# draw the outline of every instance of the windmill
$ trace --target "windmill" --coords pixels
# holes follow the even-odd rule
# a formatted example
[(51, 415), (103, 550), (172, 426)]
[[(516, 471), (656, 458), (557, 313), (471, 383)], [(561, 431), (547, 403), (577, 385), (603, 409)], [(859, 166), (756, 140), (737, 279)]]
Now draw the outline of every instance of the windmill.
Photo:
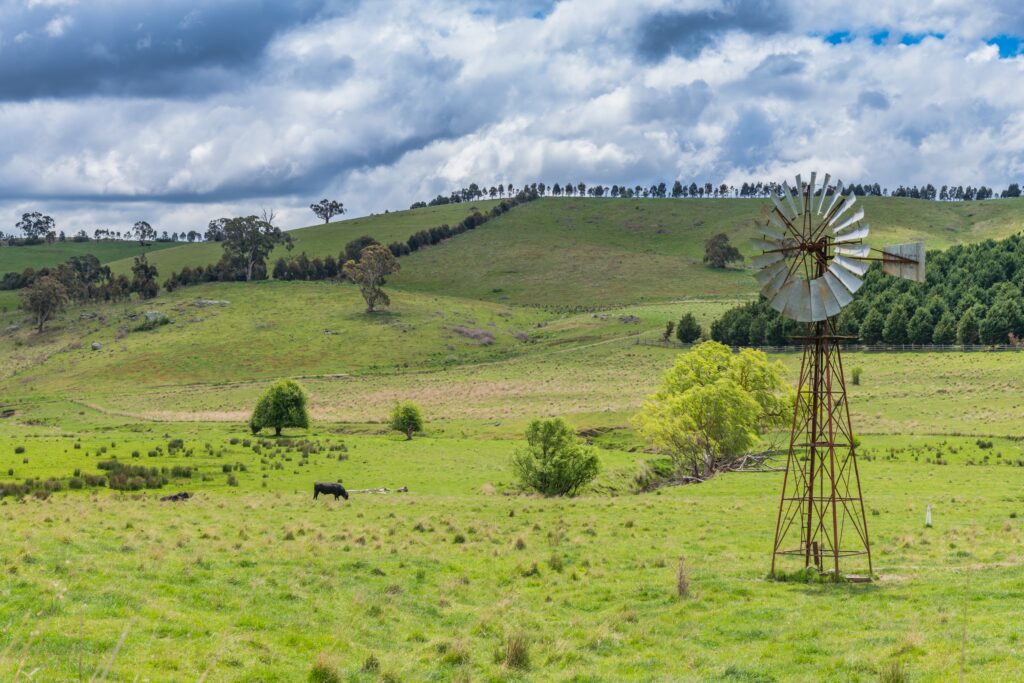
[(797, 174), (794, 188), (784, 181), (781, 198), (774, 195), (754, 247), (762, 252), (753, 262), (761, 292), (771, 307), (784, 316), (806, 324), (806, 334), (794, 338), (802, 342), (803, 353), (784, 481), (776, 525), (771, 572), (774, 576), (778, 559), (801, 558), (804, 566), (832, 572), (838, 581), (841, 560), (865, 556), (869, 577), (872, 571), (869, 537), (862, 496), (841, 357), (841, 342), (854, 338), (837, 335), (835, 318), (853, 299), (872, 261), (879, 261), (887, 274), (919, 282), (924, 280), (925, 253), (922, 243), (895, 245), (877, 251), (864, 243), (870, 231), (852, 190), (844, 196), (842, 182), (830, 186), (830, 175), (826, 174), (820, 187), (816, 187), (817, 173), (812, 173), (807, 183)]

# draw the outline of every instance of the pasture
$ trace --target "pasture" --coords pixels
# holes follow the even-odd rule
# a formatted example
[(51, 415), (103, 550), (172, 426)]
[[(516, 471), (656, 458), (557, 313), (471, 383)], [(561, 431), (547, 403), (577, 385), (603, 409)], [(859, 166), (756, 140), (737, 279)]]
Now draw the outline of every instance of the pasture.
[[(273, 281), (198, 285), (142, 302), (69, 307), (37, 335), (14, 309), (0, 310), (0, 487), (7, 491), (52, 480), (50, 496), (0, 496), (5, 535), (0, 556), (0, 677), (5, 680), (212, 681), (697, 681), (902, 681), (1015, 680), (1024, 675), (1024, 629), (1019, 618), (1024, 556), (1024, 353), (847, 353), (843, 364), (861, 369), (860, 385), (848, 385), (877, 580), (867, 585), (769, 581), (769, 555), (782, 478), (779, 472), (725, 474), (705, 483), (636, 493), (635, 475), (656, 458), (633, 428), (632, 417), (683, 349), (641, 345), (688, 311), (705, 327), (754, 289), (745, 270), (713, 271), (698, 264), (704, 238), (726, 230), (744, 250), (753, 200), (649, 201), (546, 199), (522, 206), (474, 231), (410, 255), (385, 286), (393, 305), (368, 316), (353, 284)], [(509, 464), (531, 418), (562, 415), (599, 451), (602, 473), (577, 499), (546, 499), (519, 492)], [(1019, 200), (955, 204), (868, 199), (882, 243), (922, 237), (939, 246), (1019, 231)], [(368, 217), (299, 231), (296, 252), (333, 253), (366, 232), (385, 242), (466, 215), (467, 204)], [(250, 434), (245, 421), (265, 386), (283, 376), (299, 380), (309, 393), (313, 427), (276, 437)], [(421, 404), (427, 429), (411, 441), (387, 429), (388, 413), (400, 399)], [(219, 257), (218, 245), (191, 245), (156, 252), (162, 273)], [(312, 500), (313, 481), (342, 481), (350, 490), (409, 487), (406, 493), (353, 493), (349, 501)], [(778, 353), (790, 382), (797, 379), (800, 354)], [(164, 313), (170, 323), (142, 330), (147, 310)], [(119, 490), (95, 485), (98, 475), (117, 473)], [(195, 497), (165, 504), (158, 497), (186, 489)], [(923, 524), (930, 504), (935, 525)]]

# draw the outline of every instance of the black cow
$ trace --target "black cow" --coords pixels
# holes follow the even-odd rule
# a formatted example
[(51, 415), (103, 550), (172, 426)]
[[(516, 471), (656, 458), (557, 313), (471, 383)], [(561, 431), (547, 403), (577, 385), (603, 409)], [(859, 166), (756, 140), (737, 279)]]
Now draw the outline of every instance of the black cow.
[(191, 494), (187, 492), (180, 492), (177, 493), (161, 497), (159, 501), (166, 502), (175, 502), (187, 500), (191, 497)]
[(336, 501), (340, 496), (346, 499), (350, 498), (348, 493), (341, 483), (329, 482), (314, 482), (314, 499), (317, 499), (318, 495), (322, 493), (326, 495), (334, 495)]

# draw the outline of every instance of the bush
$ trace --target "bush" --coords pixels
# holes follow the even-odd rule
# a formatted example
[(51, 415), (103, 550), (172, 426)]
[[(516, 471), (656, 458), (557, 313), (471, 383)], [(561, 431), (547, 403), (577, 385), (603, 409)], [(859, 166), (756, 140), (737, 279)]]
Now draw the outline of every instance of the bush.
[(599, 463), (597, 455), (592, 449), (580, 444), (574, 432), (561, 417), (543, 420), (533, 420), (526, 431), (527, 447), (516, 452), (512, 459), (512, 467), (523, 486), (547, 496), (575, 495), (578, 490), (592, 481), (599, 473)]
[(409, 402), (404, 402), (396, 405), (392, 411), (390, 425), (391, 429), (406, 434), (407, 440), (411, 440), (414, 432), (421, 432), (423, 429), (423, 422), (421, 412), (419, 408), (416, 404)]
[(280, 435), (282, 428), (299, 428), (308, 429), (310, 420), (308, 415), (306, 394), (300, 385), (291, 380), (280, 380), (270, 387), (259, 400), (250, 420), (250, 427), (254, 435), (264, 428), (274, 428), (276, 435)]
[(309, 683), (341, 683), (342, 679), (338, 673), (337, 669), (321, 654), (312, 668), (307, 679)]
[(25, 449), (26, 450), (24, 446), (18, 446), (14, 449), (15, 454), (21, 454), (25, 453)]
[(862, 369), (859, 367), (853, 367), (851, 370), (851, 374), (852, 384), (859, 386), (862, 374)]
[(685, 344), (689, 344), (698, 340), (701, 336), (702, 332), (701, 328), (694, 315), (688, 312), (683, 315), (675, 328), (675, 333), (678, 340)]

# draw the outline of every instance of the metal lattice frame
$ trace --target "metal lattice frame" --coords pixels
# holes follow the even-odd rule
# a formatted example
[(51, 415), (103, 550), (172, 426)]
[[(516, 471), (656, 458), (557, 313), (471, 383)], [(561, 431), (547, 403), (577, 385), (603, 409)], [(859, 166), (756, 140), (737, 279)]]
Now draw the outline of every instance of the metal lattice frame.
[(814, 566), (820, 571), (833, 570), (836, 577), (840, 576), (840, 558), (866, 556), (868, 574), (873, 571), (866, 517), (862, 497), (839, 342), (845, 338), (836, 335), (833, 320), (826, 320), (810, 324), (810, 334), (801, 338), (804, 348), (783, 488), (779, 506), (772, 561), (772, 576), (780, 558), (793, 557), (802, 558), (804, 567)]

